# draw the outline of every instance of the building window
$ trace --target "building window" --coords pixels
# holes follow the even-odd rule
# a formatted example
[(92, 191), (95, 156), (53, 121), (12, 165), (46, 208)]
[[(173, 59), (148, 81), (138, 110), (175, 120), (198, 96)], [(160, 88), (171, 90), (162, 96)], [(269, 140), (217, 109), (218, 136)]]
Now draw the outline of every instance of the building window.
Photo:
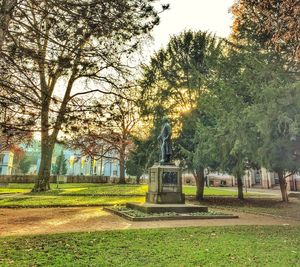
[(220, 185), (222, 186), (226, 186), (226, 181), (225, 180), (221, 180)]
[(279, 178), (277, 173), (274, 173), (274, 179), (275, 185), (278, 185), (279, 183)]
[(260, 170), (254, 170), (253, 172), (254, 176), (255, 184), (261, 184), (261, 175)]
[(5, 163), (2, 161), (4, 161), (4, 157), (5, 155), (4, 154), (0, 154), (0, 164), (1, 164)]

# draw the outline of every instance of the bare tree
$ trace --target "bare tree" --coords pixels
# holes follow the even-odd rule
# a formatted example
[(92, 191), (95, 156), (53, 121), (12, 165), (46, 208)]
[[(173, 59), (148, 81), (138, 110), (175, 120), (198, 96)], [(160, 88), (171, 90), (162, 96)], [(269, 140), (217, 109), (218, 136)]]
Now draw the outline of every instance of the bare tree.
[(2, 0), (2, 2), (0, 5), (0, 49), (1, 51), (5, 38), (5, 37), (8, 31), (10, 21), (12, 17), (14, 9), (15, 8), (17, 4), (17, 0)]
[[(15, 7), (14, 15), (11, 19), (9, 31), (1, 53), (4, 59), (0, 66), (4, 79), (0, 79), (1, 97), (5, 96), (11, 101), (16, 98), (25, 113), (30, 112), (36, 114), (36, 128), (41, 134), (41, 162), (38, 176), (33, 191), (45, 191), (49, 189), (50, 168), (53, 149), (59, 133), (64, 124), (68, 123), (69, 116), (72, 112), (72, 103), (78, 98), (85, 94), (99, 92), (108, 93), (105, 84), (114, 85), (116, 80), (122, 79), (121, 75), (129, 71), (124, 59), (127, 55), (135, 51), (143, 38), (159, 21), (158, 13), (154, 9), (150, 0), (117, 1), (101, 0), (76, 0), (72, 1), (62, 0), (24, 0)], [(87, 79), (97, 80), (97, 86), (89, 90), (85, 88), (83, 82)]]
[(92, 110), (89, 115), (85, 114), (87, 123), (84, 127), (78, 125), (76, 133), (69, 143), (72, 148), (81, 150), (83, 154), (88, 155), (94, 158), (101, 158), (101, 157), (114, 159), (119, 162), (120, 170), (120, 178), (119, 183), (124, 184), (125, 182), (125, 163), (132, 144), (131, 138), (139, 119), (137, 105), (133, 99), (136, 94), (135, 88), (127, 91), (120, 95), (113, 95), (102, 100), (102, 104), (96, 101), (92, 104), (101, 108)]

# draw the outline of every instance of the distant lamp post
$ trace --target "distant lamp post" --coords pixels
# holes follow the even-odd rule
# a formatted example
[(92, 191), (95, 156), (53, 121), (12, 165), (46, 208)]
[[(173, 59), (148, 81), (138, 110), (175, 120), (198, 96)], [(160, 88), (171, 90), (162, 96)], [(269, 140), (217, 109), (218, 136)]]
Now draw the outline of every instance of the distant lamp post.
[(57, 177), (56, 181), (57, 183), (57, 190), (59, 187), (59, 182), (61, 175), (63, 171), (63, 165), (66, 160), (65, 158), (64, 160), (64, 156), (63, 149), (61, 151), (59, 165)]
[(247, 194), (247, 183), (249, 182), (250, 174), (250, 170), (249, 172), (250, 167), (250, 163), (247, 157), (245, 160), (245, 166), (247, 170), (247, 180), (245, 175), (244, 177), (244, 183), (245, 191)]

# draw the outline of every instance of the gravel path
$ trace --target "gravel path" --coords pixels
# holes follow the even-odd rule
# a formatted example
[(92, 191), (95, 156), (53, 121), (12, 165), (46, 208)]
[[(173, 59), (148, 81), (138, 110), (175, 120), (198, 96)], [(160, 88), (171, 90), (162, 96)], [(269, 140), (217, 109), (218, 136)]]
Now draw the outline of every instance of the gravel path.
[(114, 230), (127, 229), (177, 227), (200, 226), (214, 226), (237, 225), (300, 225), (300, 221), (294, 221), (289, 219), (277, 218), (271, 216), (257, 215), (245, 213), (227, 212), (241, 216), (237, 219), (184, 220), (168, 221), (138, 222), (131, 222), (105, 211), (100, 207), (79, 207), (77, 208), (55, 208), (13, 209), (0, 209), (0, 236), (24, 235), (37, 234), (61, 233), (68, 232), (83, 232), (107, 230)]

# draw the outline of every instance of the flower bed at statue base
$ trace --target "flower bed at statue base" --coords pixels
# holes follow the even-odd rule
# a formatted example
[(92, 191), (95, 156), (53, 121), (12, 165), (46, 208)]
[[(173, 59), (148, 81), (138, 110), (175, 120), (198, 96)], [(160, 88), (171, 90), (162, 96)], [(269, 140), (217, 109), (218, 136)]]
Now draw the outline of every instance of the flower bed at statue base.
[(147, 213), (143, 212), (123, 206), (115, 206), (113, 207), (105, 207), (104, 210), (111, 212), (128, 220), (135, 221), (147, 221), (170, 220), (179, 220), (202, 219), (229, 219), (238, 218), (238, 216), (214, 211), (203, 212), (183, 213), (170, 212), (158, 213)]

